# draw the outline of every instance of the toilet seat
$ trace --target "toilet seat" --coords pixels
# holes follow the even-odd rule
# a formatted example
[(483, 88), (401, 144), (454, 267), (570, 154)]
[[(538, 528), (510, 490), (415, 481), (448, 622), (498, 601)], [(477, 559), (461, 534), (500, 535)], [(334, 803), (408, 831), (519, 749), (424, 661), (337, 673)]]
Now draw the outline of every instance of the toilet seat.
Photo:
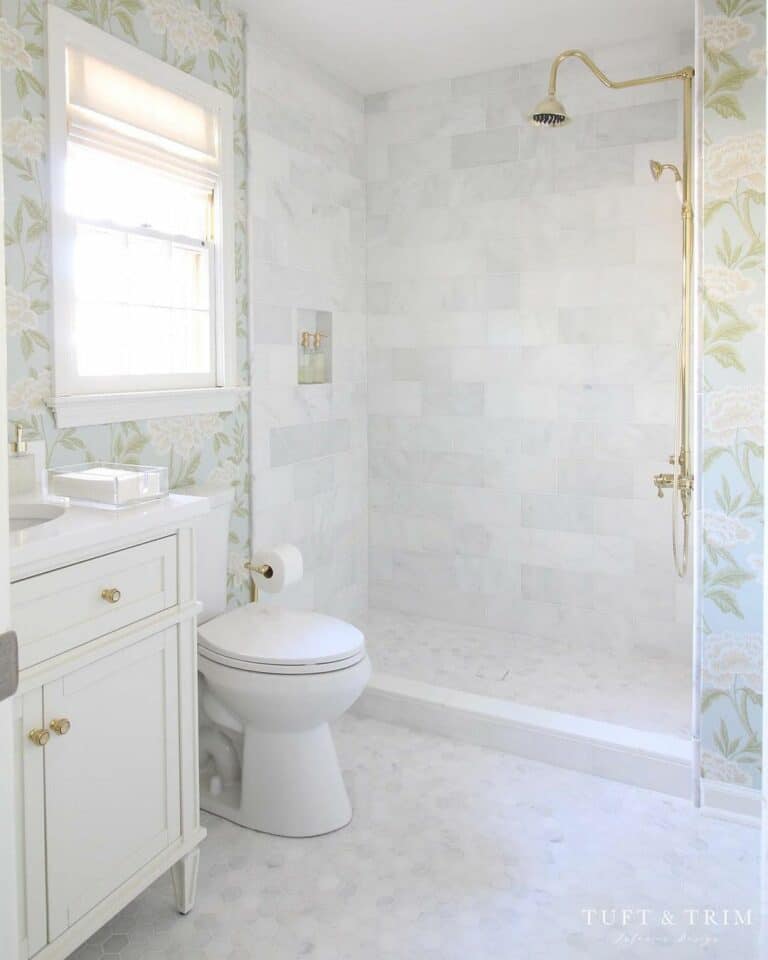
[(199, 626), (199, 652), (201, 657), (234, 669), (264, 674), (315, 674), (342, 670), (355, 665), (365, 657), (364, 635), (352, 625), (338, 619), (313, 612), (289, 610), (252, 603), (238, 608)]

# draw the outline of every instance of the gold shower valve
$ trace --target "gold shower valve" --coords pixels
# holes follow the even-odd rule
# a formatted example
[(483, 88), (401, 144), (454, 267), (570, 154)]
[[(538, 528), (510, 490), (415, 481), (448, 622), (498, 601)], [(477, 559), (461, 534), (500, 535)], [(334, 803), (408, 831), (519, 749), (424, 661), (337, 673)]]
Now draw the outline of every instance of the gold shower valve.
[(671, 489), (674, 484), (674, 476), (670, 473), (659, 473), (654, 475), (653, 482), (657, 489), (657, 494), (659, 498), (663, 498), (665, 489)]
[(653, 482), (657, 489), (659, 499), (664, 496), (664, 490), (676, 487), (686, 499), (689, 497), (693, 489), (693, 476), (679, 476), (676, 481), (674, 475), (670, 473), (659, 473), (654, 475)]

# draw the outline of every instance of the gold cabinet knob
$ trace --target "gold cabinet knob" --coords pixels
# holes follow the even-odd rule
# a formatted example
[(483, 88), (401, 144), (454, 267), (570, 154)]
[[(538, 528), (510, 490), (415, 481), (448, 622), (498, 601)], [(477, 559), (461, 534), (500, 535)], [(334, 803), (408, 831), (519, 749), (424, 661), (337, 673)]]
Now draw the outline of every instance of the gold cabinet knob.
[(65, 718), (58, 718), (51, 721), (49, 725), (50, 729), (54, 731), (58, 735), (63, 736), (67, 734), (71, 728), (71, 721)]
[(50, 735), (48, 731), (43, 729), (33, 729), (28, 734), (29, 739), (36, 745), (43, 748), (48, 742), (50, 738)]
[(112, 587), (114, 588), (106, 588), (102, 590), (101, 597), (108, 602), (113, 604), (118, 602), (121, 598), (121, 593), (119, 589)]

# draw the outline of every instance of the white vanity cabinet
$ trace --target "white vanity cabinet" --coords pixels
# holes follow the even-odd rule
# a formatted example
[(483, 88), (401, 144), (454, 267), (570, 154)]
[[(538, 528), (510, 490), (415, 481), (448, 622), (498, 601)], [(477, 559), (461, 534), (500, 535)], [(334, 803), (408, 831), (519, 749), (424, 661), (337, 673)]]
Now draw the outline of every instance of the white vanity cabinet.
[(180, 912), (190, 911), (194, 897), (199, 843), (205, 835), (200, 826), (197, 778), (196, 615), (192, 530), (184, 526), (97, 556), (85, 556), (12, 582), (12, 612), (20, 650), (20, 683), (15, 702), (17, 730), (17, 792), (20, 858), (21, 959), (62, 960), (162, 873), (170, 869)]

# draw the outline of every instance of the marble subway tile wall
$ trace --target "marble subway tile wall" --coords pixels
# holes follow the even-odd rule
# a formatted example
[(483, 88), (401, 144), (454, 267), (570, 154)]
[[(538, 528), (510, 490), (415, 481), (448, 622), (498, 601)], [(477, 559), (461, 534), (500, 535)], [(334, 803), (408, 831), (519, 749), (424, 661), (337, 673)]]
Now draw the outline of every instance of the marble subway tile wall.
[[(648, 160), (681, 162), (681, 91), (675, 83), (619, 92), (606, 90), (576, 61), (561, 67), (559, 91), (574, 121), (560, 130), (531, 128), (526, 115), (546, 92), (549, 60), (381, 94), (366, 100), (368, 185), (368, 327), (371, 606), (512, 631), (542, 643), (559, 637), (619, 653), (630, 648), (683, 658), (690, 656), (691, 586), (674, 577), (670, 544), (671, 504), (656, 498), (652, 480), (672, 451), (674, 350), (680, 315), (680, 212), (673, 182), (653, 183)], [(674, 35), (590, 52), (609, 75), (621, 78), (670, 70), (693, 61), (693, 36)]]
[[(282, 594), (279, 602), (348, 617), (357, 616), (367, 604), (367, 475), (365, 371), (365, 192), (364, 113), (362, 99), (288, 52), (258, 23), (250, 21), (248, 41), (248, 109), (250, 225), (252, 418), (252, 542), (255, 548), (293, 541), (304, 552), (305, 580)], [(332, 384), (298, 385), (297, 348), (304, 309), (332, 312)]]

